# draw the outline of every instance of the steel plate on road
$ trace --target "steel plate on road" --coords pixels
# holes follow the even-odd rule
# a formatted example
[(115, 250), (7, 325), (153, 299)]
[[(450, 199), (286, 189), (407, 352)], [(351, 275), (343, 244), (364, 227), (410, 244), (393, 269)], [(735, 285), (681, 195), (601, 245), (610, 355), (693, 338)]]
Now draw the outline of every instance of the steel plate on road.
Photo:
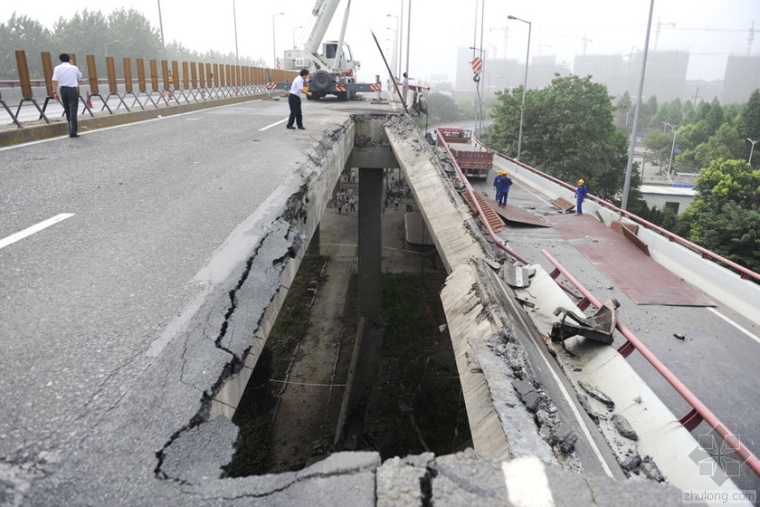
[(704, 294), (654, 261), (622, 235), (612, 230), (590, 215), (553, 215), (546, 217), (547, 221), (635, 302), (644, 305), (697, 306), (716, 306)]

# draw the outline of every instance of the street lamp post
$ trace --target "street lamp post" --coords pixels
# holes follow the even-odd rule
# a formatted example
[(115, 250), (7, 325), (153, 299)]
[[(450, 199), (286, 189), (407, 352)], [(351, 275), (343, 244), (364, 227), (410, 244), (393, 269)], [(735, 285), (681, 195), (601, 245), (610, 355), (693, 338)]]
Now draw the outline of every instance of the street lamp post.
[(235, 38), (236, 58), (236, 64), (239, 68), (239, 58), (238, 45), (237, 30), (236, 15), (236, 11), (235, 0), (233, 0), (233, 12), (234, 34)]
[(161, 7), (160, 0), (157, 0), (158, 4), (159, 23), (160, 27), (162, 47), (163, 60), (165, 61), (167, 60), (166, 53), (165, 40), (162, 21)]
[(293, 48), (296, 49), (295, 36), (295, 34), (296, 30), (304, 28), (302, 27), (304, 26), (293, 27)]
[(639, 123), (640, 112), (642, 108), (643, 89), (644, 85), (646, 70), (646, 65), (648, 54), (649, 39), (650, 39), (654, 0), (651, 0), (648, 17), (648, 21), (645, 39), (644, 51), (639, 84), (637, 101), (633, 123), (626, 171), (621, 206), (621, 210), (627, 210), (633, 165), (633, 160), (635, 152), (636, 137)]
[(284, 15), (284, 11), (280, 13), (275, 14), (272, 16), (273, 38), (273, 69), (276, 69), (277, 62), (276, 53), (276, 48), (275, 25), (275, 18), (278, 16)]
[(115, 44), (120, 43), (120, 40), (114, 40), (116, 41), (109, 42), (105, 44), (105, 56), (107, 59), (108, 55), (108, 46), (111, 45)]
[(751, 151), (747, 162), (751, 164), (752, 154), (753, 156), (754, 147), (757, 142), (760, 142), (760, 140), (753, 140), (749, 138), (745, 138), (751, 143)]
[(524, 113), (526, 101), (529, 58), (530, 52), (530, 40), (531, 38), (532, 22), (524, 20), (508, 14), (508, 19), (520, 21), (527, 24), (529, 28), (528, 37), (526, 56), (525, 72), (524, 79), (520, 117), (518, 145), (516, 160), (520, 160), (523, 132), (523, 127)]
[[(400, 53), (401, 49), (400, 32), (399, 30), (400, 26), (400, 20), (398, 16), (391, 14), (387, 14), (387, 17), (392, 17), (396, 19), (396, 42), (394, 42), (394, 59), (398, 59), (398, 74), (399, 80), (401, 75), (401, 60)], [(394, 65), (394, 71), (396, 66)]]
[(668, 178), (670, 178), (672, 162), (673, 160), (675, 144), (677, 132), (679, 125), (675, 125), (665, 122), (666, 126), (670, 127), (673, 131), (673, 141), (671, 149), (670, 158), (668, 168)]
[(410, 33), (411, 26), (411, 4), (412, 0), (408, 0), (407, 29), (407, 40), (406, 63), (406, 72), (408, 77), (409, 69), (410, 48), (411, 32)]

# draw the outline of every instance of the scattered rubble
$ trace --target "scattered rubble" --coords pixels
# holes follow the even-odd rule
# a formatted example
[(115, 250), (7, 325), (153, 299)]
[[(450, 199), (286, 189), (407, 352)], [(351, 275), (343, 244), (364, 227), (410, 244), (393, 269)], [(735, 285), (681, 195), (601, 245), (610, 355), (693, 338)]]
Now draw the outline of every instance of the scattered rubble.
[(583, 381), (578, 381), (578, 385), (588, 394), (593, 398), (601, 402), (606, 405), (610, 409), (614, 409), (615, 405), (614, 401), (610, 398), (604, 393), (595, 387)]
[(634, 441), (638, 440), (638, 435), (624, 416), (619, 414), (612, 415), (611, 421), (614, 425), (619, 434), (626, 438)]

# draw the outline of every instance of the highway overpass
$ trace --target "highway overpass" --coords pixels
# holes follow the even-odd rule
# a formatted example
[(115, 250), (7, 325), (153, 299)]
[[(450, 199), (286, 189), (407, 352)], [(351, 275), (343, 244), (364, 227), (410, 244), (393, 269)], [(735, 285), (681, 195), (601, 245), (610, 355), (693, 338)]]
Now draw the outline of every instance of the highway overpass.
[[(541, 339), (549, 330), (554, 308), (580, 305), (550, 279), (555, 268), (541, 251), (545, 249), (601, 300), (614, 297), (621, 303), (620, 318), (754, 453), (760, 446), (753, 406), (757, 406), (757, 298), (750, 299), (756, 286), (729, 271), (689, 282), (698, 304), (670, 304), (667, 298), (641, 305), (629, 295), (631, 278), (646, 278), (648, 272), (612, 272), (593, 259), (593, 247), (605, 244), (598, 227), (620, 217), (606, 207), (589, 204), (590, 216), (564, 215), (549, 201), (569, 191), (507, 159), (496, 160), (518, 181), (509, 202), (555, 227), (509, 226), (491, 239), (461, 198), (441, 149), (433, 150), (398, 108), (388, 104), (320, 102), (305, 105), (306, 131), (285, 131), (286, 103), (249, 97), (213, 104), (169, 107), (116, 119), (84, 119), (81, 138), (55, 137), (62, 124), (4, 128), (0, 139), (18, 140), (20, 130), (34, 131), (25, 142), (2, 148), (0, 264), (4, 300), (0, 306), (0, 380), (4, 393), (0, 423), (0, 498), (12, 505), (301, 505), (492, 505), (582, 505), (673, 504), (682, 500), (680, 491), (643, 478), (653, 462), (669, 482), (683, 489), (710, 490), (758, 489), (757, 478), (746, 464), (719, 484), (698, 465), (710, 456), (688, 457), (709, 431), (704, 422), (689, 432), (677, 421), (692, 408), (635, 352), (628, 363), (615, 349), (626, 341), (616, 332), (614, 346), (594, 347), (580, 340), (568, 345), (575, 357)], [(359, 270), (362, 316), (377, 317), (377, 222), (381, 219), (378, 169), (401, 167), (449, 275), (442, 297), (465, 396), (475, 450), (448, 456), (413, 456), (381, 463), (376, 452), (338, 453), (299, 472), (235, 479), (223, 478), (238, 431), (229, 420), (344, 167), (359, 167), (360, 193)], [(713, 273), (715, 264), (640, 229), (638, 235), (650, 245), (651, 259), (675, 271), (680, 286), (689, 272)], [(514, 261), (516, 252), (535, 272), (528, 287), (513, 288), (502, 274)], [(632, 444), (613, 434), (612, 415), (624, 415), (640, 438)], [(582, 381), (611, 397), (617, 409), (609, 410), (580, 387)], [(569, 219), (585, 224), (577, 234), (558, 224)], [(489, 193), (490, 181), (474, 185)], [(588, 413), (578, 398), (586, 393)], [(507, 253), (494, 246), (506, 242)]]

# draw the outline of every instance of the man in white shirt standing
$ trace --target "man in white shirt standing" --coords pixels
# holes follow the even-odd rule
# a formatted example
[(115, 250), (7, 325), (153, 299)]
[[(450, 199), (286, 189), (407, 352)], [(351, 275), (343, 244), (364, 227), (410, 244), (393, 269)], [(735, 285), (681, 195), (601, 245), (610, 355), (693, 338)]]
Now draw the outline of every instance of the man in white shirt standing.
[(305, 129), (302, 119), (301, 102), (301, 96), (303, 92), (307, 95), (311, 95), (311, 93), (303, 90), (305, 83), (305, 78), (309, 75), (309, 71), (306, 69), (302, 69), (299, 74), (294, 80), (288, 97), (290, 112), (289, 120), (286, 126), (287, 129), (295, 129), (294, 123), (296, 123), (299, 129)]
[(68, 124), (69, 137), (74, 138), (79, 137), (78, 134), (77, 114), (79, 97), (79, 84), (78, 80), (83, 77), (81, 71), (74, 65), (70, 64), (70, 56), (64, 53), (59, 56), (61, 63), (55, 67), (52, 79), (54, 90), (60, 88), (59, 94)]

